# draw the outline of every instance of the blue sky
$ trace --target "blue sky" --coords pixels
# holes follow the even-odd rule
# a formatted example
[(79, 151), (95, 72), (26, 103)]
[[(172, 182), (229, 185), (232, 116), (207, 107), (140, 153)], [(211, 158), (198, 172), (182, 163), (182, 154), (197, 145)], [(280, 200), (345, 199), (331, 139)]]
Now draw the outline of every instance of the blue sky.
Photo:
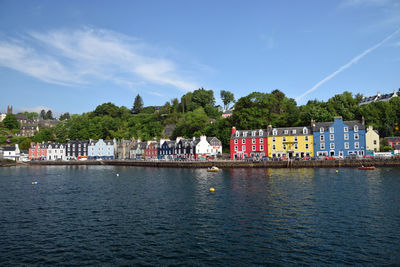
[(161, 105), (173, 98), (180, 97), (187, 92), (201, 87), (213, 89), (218, 103), (220, 90), (231, 90), (237, 99), (254, 91), (269, 92), (278, 88), (289, 97), (295, 98), (300, 106), (311, 99), (326, 100), (333, 95), (347, 90), (357, 94), (372, 95), (378, 92), (390, 92), (400, 87), (400, 0), (279, 1), (85, 1), (0, 1), (0, 112), (4, 112), (9, 104), (16, 110), (38, 111), (43, 108), (59, 112), (81, 113), (93, 110), (97, 105), (107, 102), (131, 107), (135, 96), (140, 93), (146, 105)]

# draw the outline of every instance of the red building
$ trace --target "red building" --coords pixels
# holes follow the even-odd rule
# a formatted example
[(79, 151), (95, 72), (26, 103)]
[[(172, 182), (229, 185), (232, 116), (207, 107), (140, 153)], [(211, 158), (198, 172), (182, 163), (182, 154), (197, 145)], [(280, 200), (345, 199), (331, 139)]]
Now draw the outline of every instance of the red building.
[(230, 148), (231, 160), (251, 158), (252, 159), (260, 159), (265, 156), (268, 156), (268, 134), (267, 130), (260, 129), (256, 130), (237, 130), (233, 126), (230, 142)]
[(29, 160), (42, 160), (47, 158), (47, 147), (45, 144), (37, 143), (32, 142), (30, 147), (29, 150), (29, 157), (28, 155)]
[(152, 159), (157, 159), (158, 157), (158, 142), (149, 142), (144, 151), (145, 160)]
[(400, 148), (400, 136), (395, 136), (397, 137), (386, 137), (384, 138), (392, 148), (392, 149), (399, 150)]

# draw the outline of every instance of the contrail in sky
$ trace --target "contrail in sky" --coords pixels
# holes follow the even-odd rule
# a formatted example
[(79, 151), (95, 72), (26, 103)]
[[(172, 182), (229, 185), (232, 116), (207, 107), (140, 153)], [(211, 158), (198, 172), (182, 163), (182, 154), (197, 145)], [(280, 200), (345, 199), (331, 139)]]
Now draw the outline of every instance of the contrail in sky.
[(304, 97), (317, 89), (326, 82), (335, 77), (335, 76), (351, 66), (356, 63), (365, 56), (374, 50), (378, 48), (395, 35), (400, 31), (400, 28), (394, 32), (383, 40), (377, 44), (366, 50), (362, 53), (359, 55), (355, 57), (346, 64), (342, 66), (337, 70), (317, 83), (315, 86), (308, 90), (307, 91), (296, 98), (296, 101), (298, 101)]

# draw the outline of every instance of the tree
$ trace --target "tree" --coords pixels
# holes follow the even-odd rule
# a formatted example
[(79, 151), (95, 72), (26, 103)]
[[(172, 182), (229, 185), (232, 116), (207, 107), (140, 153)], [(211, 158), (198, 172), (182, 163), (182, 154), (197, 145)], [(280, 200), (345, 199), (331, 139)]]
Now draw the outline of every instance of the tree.
[(132, 109), (132, 113), (136, 114), (140, 113), (141, 109), (142, 111), (143, 105), (143, 101), (140, 95), (139, 94), (135, 97), (134, 104)]
[(29, 150), (30, 146), (30, 144), (32, 141), (31, 139), (27, 138), (25, 139), (19, 144), (19, 148), (22, 150)]
[(203, 108), (201, 107), (200, 107), (195, 110), (191, 112), (186, 113), (183, 119), (178, 122), (176, 126), (172, 135), (172, 139), (174, 139), (178, 136), (183, 136), (187, 137), (200, 136), (200, 135), (205, 133), (205, 126), (206, 126), (208, 122), (208, 118)]
[(224, 110), (227, 110), (229, 108), (229, 104), (234, 102), (235, 101), (234, 96), (234, 94), (229, 91), (221, 90), (220, 92), (220, 96), (223, 102), (224, 106)]
[(196, 109), (199, 105), (200, 106), (204, 108), (207, 105), (213, 106), (215, 105), (215, 101), (214, 94), (212, 90), (205, 90), (204, 88), (200, 88), (200, 89), (193, 91), (192, 100), (192, 102), (196, 104)]
[(40, 114), (40, 118), (45, 119), (46, 119), (46, 112), (43, 108), (43, 110), (41, 110)]
[(70, 119), (70, 115), (67, 111), (66, 113), (62, 114), (59, 118), (60, 121), (64, 121), (65, 120)]
[(4, 126), (11, 130), (14, 129), (18, 129), (20, 128), (20, 124), (17, 119), (15, 115), (13, 114), (7, 114), (3, 121)]
[(53, 120), (54, 119), (52, 113), (51, 109), (50, 111), (49, 109), (46, 113), (46, 119), (49, 120)]

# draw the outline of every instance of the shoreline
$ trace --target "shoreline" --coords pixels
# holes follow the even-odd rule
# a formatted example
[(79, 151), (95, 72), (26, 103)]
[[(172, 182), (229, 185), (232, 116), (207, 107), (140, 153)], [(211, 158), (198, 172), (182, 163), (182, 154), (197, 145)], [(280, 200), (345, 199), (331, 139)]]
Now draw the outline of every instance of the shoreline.
[(163, 168), (208, 168), (214, 166), (221, 168), (326, 168), (349, 167), (371, 166), (380, 167), (400, 167), (400, 159), (362, 159), (328, 160), (304, 161), (263, 161), (259, 162), (243, 161), (218, 160), (214, 161), (154, 161), (132, 160), (114, 160), (92, 161), (36, 161), (20, 163), (15, 163), (11, 166), (19, 165), (28, 166), (35, 166), (39, 165), (50, 166), (60, 166), (67, 165), (71, 166), (78, 165), (99, 165), (122, 166), (154, 167)]

